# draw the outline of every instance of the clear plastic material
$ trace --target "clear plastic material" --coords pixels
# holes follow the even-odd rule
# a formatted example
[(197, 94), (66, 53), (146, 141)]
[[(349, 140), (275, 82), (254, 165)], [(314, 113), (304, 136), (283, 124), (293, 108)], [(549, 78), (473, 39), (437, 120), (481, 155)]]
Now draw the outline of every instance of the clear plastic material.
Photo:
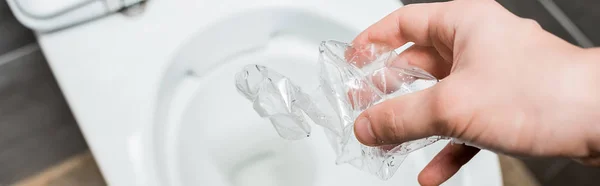
[[(355, 137), (353, 127), (355, 118), (364, 110), (376, 104), (388, 99), (424, 89), (436, 84), (438, 80), (428, 73), (418, 68), (410, 66), (406, 61), (397, 60), (397, 54), (392, 50), (381, 46), (371, 45), (360, 48), (355, 48), (348, 44), (335, 41), (323, 41), (319, 48), (319, 87), (298, 87), (288, 78), (266, 67), (258, 65), (249, 65), (236, 75), (236, 85), (239, 92), (252, 102), (255, 110), (260, 116), (269, 119), (280, 136), (286, 139), (295, 140), (302, 139), (310, 136), (312, 123), (323, 127), (331, 144), (337, 155), (336, 164), (348, 163), (360, 169), (373, 174), (381, 179), (386, 180), (392, 176), (409, 153), (442, 139), (436, 136), (407, 142), (395, 146), (381, 147), (369, 147), (361, 144)], [(311, 94), (304, 92), (302, 88), (318, 90)]]

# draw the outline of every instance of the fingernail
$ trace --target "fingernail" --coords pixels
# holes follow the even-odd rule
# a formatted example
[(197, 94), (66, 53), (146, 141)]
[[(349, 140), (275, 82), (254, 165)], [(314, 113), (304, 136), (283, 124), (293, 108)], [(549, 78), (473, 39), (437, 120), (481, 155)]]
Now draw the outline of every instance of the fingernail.
[(372, 129), (371, 123), (370, 123), (369, 119), (368, 119), (364, 117), (360, 117), (355, 124), (355, 134), (358, 140), (362, 143), (368, 145), (375, 145), (377, 142), (376, 138)]

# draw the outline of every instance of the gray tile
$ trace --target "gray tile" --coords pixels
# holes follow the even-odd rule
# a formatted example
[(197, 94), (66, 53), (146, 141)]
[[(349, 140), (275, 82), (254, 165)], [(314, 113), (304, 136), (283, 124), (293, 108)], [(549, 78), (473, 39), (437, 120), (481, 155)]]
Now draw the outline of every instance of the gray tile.
[(19, 48), (36, 40), (32, 32), (17, 21), (13, 15), (5, 0), (1, 0), (0, 3), (0, 55), (12, 50)]
[(8, 148), (2, 147), (0, 154), (0, 165), (3, 167), (0, 170), (0, 183), (12, 184), (22, 179), (35, 174), (51, 166), (61, 162), (76, 154), (85, 151), (86, 145), (78, 128), (74, 126), (65, 126), (54, 129), (36, 133), (31, 136)]
[(563, 170), (570, 162), (570, 160), (561, 158), (537, 158), (521, 157), (521, 159), (540, 184), (545, 185)]
[(563, 12), (570, 18), (572, 22), (576, 24), (579, 29), (596, 45), (594, 46), (600, 46), (600, 1), (596, 0), (554, 0), (555, 4), (560, 7)]
[(497, 1), (510, 11), (515, 14), (521, 17), (535, 20), (547, 31), (573, 44), (577, 44), (575, 40), (571, 36), (555, 18), (536, 0), (499, 0)]
[[(537, 21), (544, 29), (561, 38), (571, 43), (576, 44), (575, 40), (569, 34), (556, 20), (538, 1), (534, 0), (497, 0), (500, 4), (513, 13), (521, 17), (526, 18), (533, 19)], [(403, 3), (408, 4), (419, 3), (436, 2), (441, 2), (449, 0), (402, 0)]]
[(11, 62), (0, 64), (0, 168), (0, 183), (11, 183), (26, 176), (31, 175), (49, 166), (87, 149), (84, 139), (40, 50), (38, 49)]
[(592, 167), (584, 166), (578, 163), (574, 162), (570, 162), (561, 172), (552, 179), (548, 181), (545, 185), (550, 186), (563, 186), (567, 185), (572, 186), (596, 186), (600, 185), (600, 167)]
[(521, 158), (528, 168), (543, 186), (561, 186), (565, 185), (574, 186), (595, 186), (600, 185), (600, 167), (590, 167), (582, 165), (569, 159), (561, 158)]

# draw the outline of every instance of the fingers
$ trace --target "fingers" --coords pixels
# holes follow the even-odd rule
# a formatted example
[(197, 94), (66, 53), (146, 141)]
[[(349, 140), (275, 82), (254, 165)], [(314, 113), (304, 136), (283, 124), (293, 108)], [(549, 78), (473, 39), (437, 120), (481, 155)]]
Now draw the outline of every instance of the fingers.
[(366, 44), (364, 45), (354, 45), (346, 50), (344, 54), (345, 60), (350, 63), (359, 68), (363, 67), (375, 60), (382, 55), (395, 49), (384, 45), (374, 44)]
[[(433, 47), (412, 46), (400, 54), (387, 65), (402, 69), (408, 66), (412, 66), (420, 68), (430, 73), (438, 79), (445, 78), (450, 72), (452, 65), (451, 63), (444, 60)], [(375, 87), (385, 94), (389, 94), (395, 92), (403, 85), (410, 84), (413, 79), (407, 78), (403, 75), (399, 74), (397, 70), (388, 68), (374, 73), (372, 74), (370, 79)], [(375, 102), (379, 100), (376, 93), (367, 86), (359, 86), (359, 89), (350, 90), (348, 93), (351, 103), (354, 107), (359, 106), (358, 108), (363, 109)]]
[(404, 75), (399, 73), (399, 69), (406, 69), (408, 68), (417, 67), (431, 74), (438, 79), (446, 77), (450, 72), (452, 65), (450, 62), (446, 62), (437, 52), (435, 48), (431, 47), (413, 46), (400, 53), (397, 57), (387, 64), (387, 69), (375, 72), (371, 78), (375, 86), (384, 93), (388, 94), (394, 92), (399, 88), (414, 79), (407, 77)]
[[(416, 45), (435, 48), (445, 60), (452, 61), (454, 53), (455, 42), (457, 38), (468, 38), (472, 36), (470, 33), (488, 21), (509, 18), (518, 18), (508, 12), (498, 3), (492, 0), (462, 0), (460, 1), (454, 1), (435, 3), (411, 4), (398, 9), (371, 26), (358, 35), (352, 43), (356, 46), (360, 46), (372, 44), (376, 44), (386, 46), (393, 49), (397, 48), (408, 42), (414, 42)], [(457, 43), (456, 46), (460, 46), (464, 43)], [(490, 12), (503, 12), (501, 13), (488, 13)]]
[(454, 175), (460, 168), (474, 157), (481, 149), (464, 145), (457, 144), (453, 144), (449, 143), (443, 150), (439, 152), (421, 172), (418, 177), (419, 184), (426, 186), (433, 185), (440, 185)]
[(347, 97), (352, 107), (352, 108), (357, 109), (363, 110), (377, 102), (382, 98), (379, 95), (373, 91), (376, 91), (370, 88), (369, 87), (368, 89), (366, 85), (358, 86), (358, 87), (359, 88), (348, 91), (347, 96), (349, 97)]
[(413, 66), (418, 67), (428, 72), (438, 79), (442, 79), (449, 75), (452, 65), (451, 61), (446, 61), (438, 52), (434, 47), (429, 47), (414, 45), (402, 52), (398, 56), (390, 65), (400, 67), (404, 63)]
[(429, 88), (413, 93), (397, 97), (383, 102), (373, 106), (362, 113), (357, 118), (355, 122), (354, 129), (355, 134), (358, 140), (365, 145), (374, 146), (389, 144), (399, 144), (408, 141), (430, 136), (436, 135), (441, 133), (439, 125), (441, 124), (440, 114), (437, 113), (436, 92), (439, 86), (434, 86)]
[[(397, 48), (410, 41), (421, 46), (433, 46), (432, 35), (433, 31), (439, 35), (434, 38), (446, 38), (444, 42), (451, 42), (454, 34), (454, 24), (456, 16), (447, 15), (448, 8), (443, 8), (454, 2), (445, 2), (443, 3), (433, 3), (408, 5), (398, 9), (368, 28), (356, 37), (352, 43), (359, 46), (373, 43), (388, 46), (392, 48)], [(446, 43), (448, 46), (452, 46), (451, 43)]]
[[(439, 11), (445, 3), (431, 3), (427, 4), (409, 5), (398, 9), (371, 26), (357, 36), (352, 43), (354, 48), (346, 52), (346, 59), (352, 59), (352, 63), (358, 67), (362, 67), (368, 63), (379, 54), (393, 50), (411, 41), (416, 43), (416, 45), (427, 47), (434, 46), (430, 36), (430, 29), (447, 31), (445, 38), (453, 39), (453, 31), (451, 21), (444, 21), (445, 24), (441, 25), (436, 23), (446, 19), (442, 19)], [(443, 51), (452, 51), (449, 49), (443, 49)], [(429, 27), (433, 24), (434, 28)]]
[[(464, 0), (440, 3), (420, 4), (405, 6), (392, 13), (373, 25), (363, 32), (353, 41), (353, 45), (362, 46), (374, 44), (395, 48), (409, 41), (414, 42), (418, 47), (402, 55), (392, 64), (402, 64), (404, 59), (408, 63), (413, 63), (440, 78), (445, 78), (450, 71), (450, 66), (443, 61), (452, 61), (455, 32), (468, 36), (468, 31), (473, 29), (473, 17), (479, 16), (478, 11), (485, 9), (496, 10), (500, 6), (493, 1)], [(445, 80), (430, 88), (414, 93), (408, 94), (383, 102), (368, 109), (357, 118), (354, 130), (359, 141), (366, 145), (375, 146), (387, 144), (397, 144), (438, 134), (443, 134), (452, 128), (447, 120), (452, 119), (440, 112), (447, 112), (452, 96), (444, 98), (445, 103), (438, 103), (441, 94), (440, 85), (449, 82), (449, 77)]]

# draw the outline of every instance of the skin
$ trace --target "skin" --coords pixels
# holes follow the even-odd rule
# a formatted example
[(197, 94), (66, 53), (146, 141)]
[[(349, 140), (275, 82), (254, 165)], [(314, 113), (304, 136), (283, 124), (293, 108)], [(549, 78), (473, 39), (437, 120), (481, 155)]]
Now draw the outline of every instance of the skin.
[(353, 41), (354, 45), (378, 44), (396, 48), (410, 41), (416, 45), (400, 54), (397, 60), (422, 68), (442, 80), (433, 87), (386, 101), (369, 108), (356, 119), (354, 131), (359, 141), (365, 145), (374, 146), (397, 144), (411, 140), (437, 135), (456, 138), (473, 145), (448, 145), (423, 169), (418, 178), (421, 185), (439, 185), (448, 179), (483, 148), (500, 153), (515, 155), (565, 157), (572, 158), (584, 164), (600, 166), (600, 75), (600, 48), (584, 49), (573, 45), (545, 31), (534, 21), (515, 16), (493, 0), (459, 0), (449, 2), (408, 5), (397, 10), (365, 30)]

